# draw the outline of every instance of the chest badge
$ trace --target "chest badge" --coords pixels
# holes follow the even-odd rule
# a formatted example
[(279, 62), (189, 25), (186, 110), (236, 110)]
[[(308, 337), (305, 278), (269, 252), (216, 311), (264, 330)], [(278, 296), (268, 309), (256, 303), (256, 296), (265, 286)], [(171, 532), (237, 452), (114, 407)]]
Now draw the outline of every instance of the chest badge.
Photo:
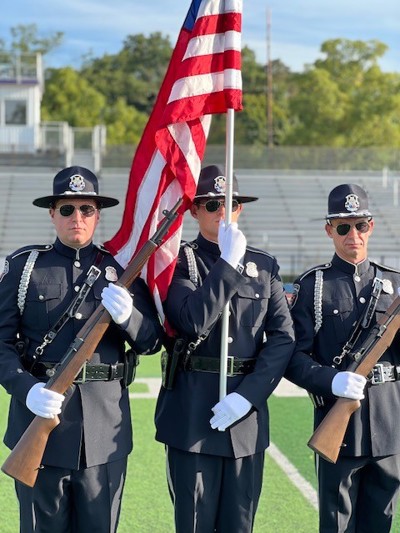
[(253, 262), (247, 262), (246, 264), (245, 271), (248, 276), (254, 278), (258, 277), (258, 272), (257, 265)]
[(116, 269), (112, 266), (107, 266), (105, 269), (105, 276), (106, 280), (113, 282), (117, 281), (118, 279), (118, 277)]
[(394, 292), (393, 286), (391, 281), (388, 279), (383, 279), (382, 284), (382, 290), (386, 293), (392, 295)]

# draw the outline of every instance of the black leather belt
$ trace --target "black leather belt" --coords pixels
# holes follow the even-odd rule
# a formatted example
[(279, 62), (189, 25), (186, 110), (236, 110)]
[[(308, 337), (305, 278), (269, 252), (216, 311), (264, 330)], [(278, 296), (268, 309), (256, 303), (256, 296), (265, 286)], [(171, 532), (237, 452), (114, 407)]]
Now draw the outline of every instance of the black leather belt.
[[(76, 377), (73, 383), (77, 384), (92, 381), (110, 381), (123, 379), (125, 374), (125, 363), (107, 364), (96, 364), (86, 363)], [(34, 366), (31, 372), (35, 377), (42, 378), (48, 378), (53, 376), (55, 369), (59, 363), (38, 362)]]
[[(198, 371), (220, 373), (220, 358), (214, 357), (190, 356), (184, 367), (184, 371)], [(227, 367), (227, 376), (232, 376), (251, 373), (254, 369), (256, 358), (239, 358), (231, 356), (228, 356)]]
[(372, 385), (377, 385), (382, 384), (386, 382), (392, 382), (400, 380), (400, 366), (396, 366), (389, 363), (382, 362), (375, 365), (371, 372), (368, 376), (368, 382)]

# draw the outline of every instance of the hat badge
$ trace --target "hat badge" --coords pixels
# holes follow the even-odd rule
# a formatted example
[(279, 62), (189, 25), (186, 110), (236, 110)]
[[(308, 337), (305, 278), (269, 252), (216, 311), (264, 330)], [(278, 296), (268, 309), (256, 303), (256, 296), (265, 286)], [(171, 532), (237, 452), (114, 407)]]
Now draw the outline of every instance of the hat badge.
[(85, 181), (84, 179), (81, 175), (77, 174), (72, 176), (71, 176), (70, 180), (69, 187), (73, 192), (80, 192), (84, 190), (85, 188)]
[(226, 188), (226, 178), (223, 176), (216, 176), (218, 177), (214, 178), (214, 186), (215, 190), (219, 193), (225, 194)]
[(345, 207), (348, 211), (353, 212), (357, 211), (359, 209), (360, 205), (359, 198), (356, 194), (350, 194), (345, 197)]

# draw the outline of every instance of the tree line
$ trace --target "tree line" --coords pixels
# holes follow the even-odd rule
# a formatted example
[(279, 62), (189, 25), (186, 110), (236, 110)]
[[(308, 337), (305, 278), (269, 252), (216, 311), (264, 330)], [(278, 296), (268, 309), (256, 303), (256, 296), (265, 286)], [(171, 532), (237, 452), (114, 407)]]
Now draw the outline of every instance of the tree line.
[[(388, 50), (387, 45), (377, 40), (362, 41), (337, 38), (323, 42), (320, 49), (324, 57), (304, 67), (303, 72), (292, 72), (280, 59), (272, 61), (268, 67), (272, 81), (272, 91), (268, 95), (267, 66), (259, 63), (253, 51), (247, 45), (242, 49), (243, 111), (236, 115), (235, 143), (247, 145), (266, 145), (269, 137), (267, 113), (268, 102), (272, 110), (272, 137), (274, 145), (292, 146), (368, 147), (373, 146), (400, 147), (400, 73), (382, 72), (378, 62)], [(65, 121), (75, 127), (89, 127), (99, 124), (107, 125), (107, 144), (137, 144), (152, 109), (173, 50), (169, 37), (157, 31), (147, 36), (140, 34), (128, 35), (123, 42), (121, 50), (115, 54), (106, 54), (101, 57), (85, 56), (79, 69), (68, 66), (60, 68), (47, 68), (45, 74), (45, 91), (42, 103), (42, 121)], [(63, 35), (60, 31), (45, 39), (39, 37), (36, 24), (11, 27), (11, 53), (39, 52), (45, 55), (62, 44)], [(221, 144), (225, 142), (225, 117), (214, 116), (208, 143)], [(10, 52), (10, 45), (6, 46), (4, 39), (0, 39), (0, 53)]]

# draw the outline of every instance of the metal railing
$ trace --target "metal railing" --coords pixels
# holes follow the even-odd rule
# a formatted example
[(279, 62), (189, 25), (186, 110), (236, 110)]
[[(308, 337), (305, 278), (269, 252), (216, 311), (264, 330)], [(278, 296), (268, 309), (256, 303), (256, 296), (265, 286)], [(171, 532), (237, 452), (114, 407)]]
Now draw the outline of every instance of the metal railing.
[[(295, 146), (278, 146), (270, 148), (258, 145), (235, 145), (234, 168), (248, 169), (291, 170), (298, 173), (304, 170), (327, 171), (381, 171), (385, 167), (389, 173), (391, 170), (400, 171), (400, 151), (395, 148), (376, 147), (360, 148), (342, 148)], [(102, 167), (130, 167), (136, 147), (131, 145), (125, 146), (107, 146), (102, 161)], [(223, 165), (225, 161), (225, 147), (221, 145), (208, 145), (206, 151), (203, 164), (209, 164), (214, 163)]]
[(0, 82), (15, 83), (22, 84), (28, 82), (30, 83), (37, 82), (43, 90), (44, 82), (44, 71), (42, 59), (42, 55), (40, 53), (32, 54), (24, 54), (26, 53), (17, 54), (13, 52), (4, 52), (0, 52)]

